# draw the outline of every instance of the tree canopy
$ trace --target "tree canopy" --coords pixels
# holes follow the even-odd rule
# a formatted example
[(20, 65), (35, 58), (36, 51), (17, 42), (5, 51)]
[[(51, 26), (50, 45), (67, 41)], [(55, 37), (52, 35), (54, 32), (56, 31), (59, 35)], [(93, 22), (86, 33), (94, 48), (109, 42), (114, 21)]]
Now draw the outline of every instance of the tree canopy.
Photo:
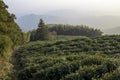
[(48, 31), (48, 29), (45, 24), (43, 20), (41, 18), (40, 21), (38, 25), (38, 27), (36, 31), (32, 32), (31, 37), (31, 41), (42, 40), (50, 40), (52, 37), (51, 33)]
[(58, 36), (59, 35), (65, 35), (78, 36), (84, 36), (93, 37), (97, 37), (102, 35), (102, 31), (98, 29), (95, 29), (85, 25), (70, 25), (66, 24), (68, 25), (62, 24), (49, 24), (47, 25), (49, 29), (49, 31), (54, 32), (56, 32)]
[(9, 7), (3, 2), (5, 1), (1, 0), (0, 1), (0, 80), (10, 80), (8, 76), (10, 72), (11, 66), (10, 62), (9, 61), (10, 57), (12, 54), (11, 55), (12, 50), (14, 50), (17, 46), (22, 44), (23, 40), (23, 33), (21, 29), (19, 27), (14, 20), (15, 19), (16, 19), (15, 15), (8, 12), (7, 8)]
[(16, 18), (14, 14), (10, 14), (7, 10), (8, 6), (1, 0), (0, 1), (0, 34), (3, 35), (8, 36), (12, 41), (15, 45), (12, 46), (18, 45), (22, 43), (21, 40), (22, 42), (22, 36), (23, 34), (21, 30), (14, 20)]

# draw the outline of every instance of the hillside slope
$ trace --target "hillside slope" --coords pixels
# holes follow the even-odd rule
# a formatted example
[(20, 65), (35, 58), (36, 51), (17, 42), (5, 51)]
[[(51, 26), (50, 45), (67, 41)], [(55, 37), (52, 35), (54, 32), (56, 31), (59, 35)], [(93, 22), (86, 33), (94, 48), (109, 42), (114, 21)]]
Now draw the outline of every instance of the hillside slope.
[(15, 80), (119, 80), (120, 78), (120, 70), (119, 72), (120, 60), (120, 36), (104, 36), (100, 37), (94, 38), (83, 37), (76, 39), (64, 41), (44, 42), (39, 41), (37, 42), (32, 42), (25, 45), (20, 48), (16, 51), (14, 52), (13, 61), (15, 70)]
[(22, 43), (22, 38), (23, 34), (21, 30), (14, 20), (16, 18), (14, 14), (9, 13), (7, 8), (9, 7), (3, 2), (5, 1), (1, 0), (0, 1), (0, 80), (10, 80), (10, 75), (11, 77), (10, 73), (12, 65), (10, 62), (12, 50), (13, 50), (19, 45)]

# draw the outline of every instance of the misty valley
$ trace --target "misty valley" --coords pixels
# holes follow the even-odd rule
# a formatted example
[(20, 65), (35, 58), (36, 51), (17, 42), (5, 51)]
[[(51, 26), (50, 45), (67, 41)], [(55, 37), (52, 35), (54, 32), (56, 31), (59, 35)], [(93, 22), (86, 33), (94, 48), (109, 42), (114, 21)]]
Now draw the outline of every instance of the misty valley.
[[(16, 14), (11, 13), (9, 10), (9, 6), (4, 3), (4, 0), (0, 0), (0, 80), (120, 80), (120, 27), (119, 20), (120, 22), (119, 16), (101, 16), (97, 17), (76, 12), (68, 10), (60, 10), (52, 12), (49, 12), (43, 15), (37, 15), (33, 14), (20, 17), (17, 20)], [(72, 12), (75, 12), (74, 17), (72, 13)], [(101, 28), (96, 26), (101, 26), (103, 27)], [(103, 28), (106, 26), (108, 28)]]

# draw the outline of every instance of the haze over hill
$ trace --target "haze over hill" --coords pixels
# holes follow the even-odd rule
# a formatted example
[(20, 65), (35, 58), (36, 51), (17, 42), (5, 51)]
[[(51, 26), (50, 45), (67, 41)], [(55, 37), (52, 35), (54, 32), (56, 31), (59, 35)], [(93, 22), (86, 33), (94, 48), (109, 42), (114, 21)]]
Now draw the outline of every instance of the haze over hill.
[(105, 34), (112, 34), (110, 35), (115, 34), (120, 34), (120, 26), (118, 27), (116, 27), (108, 29), (103, 30), (104, 33), (105, 31)]
[(17, 21), (20, 26), (23, 30), (24, 31), (28, 31), (28, 30), (36, 28), (40, 18), (44, 18), (42, 19), (47, 23), (54, 24), (52, 23), (61, 24), (80, 24), (87, 25), (91, 27), (93, 27), (104, 30), (107, 29), (116, 27), (120, 25), (119, 20), (120, 22), (120, 10), (119, 12), (120, 7), (119, 2), (120, 4), (120, 0), (84, 0), (48, 0), (37, 0), (39, 1), (31, 0), (12, 0), (14, 1), (8, 0), (4, 0), (6, 4), (11, 8), (7, 9), (12, 13), (14, 13), (17, 17), (18, 18)]
[[(24, 31), (26, 31), (37, 28), (37, 24), (38, 24), (40, 18), (42, 18), (46, 23), (51, 24), (68, 24), (81, 25), (79, 24), (87, 25), (91, 27), (98, 28), (98, 29), (102, 29), (103, 31), (107, 31), (105, 30), (111, 28), (118, 26), (120, 26), (119, 20), (120, 22), (120, 16), (103, 15), (95, 15), (94, 13), (92, 14), (88, 14), (88, 12), (81, 12), (74, 10), (56, 10), (54, 11), (48, 12), (42, 15), (30, 14), (23, 16), (17, 19), (17, 22), (23, 30)], [(104, 32), (106, 33), (108, 32)]]

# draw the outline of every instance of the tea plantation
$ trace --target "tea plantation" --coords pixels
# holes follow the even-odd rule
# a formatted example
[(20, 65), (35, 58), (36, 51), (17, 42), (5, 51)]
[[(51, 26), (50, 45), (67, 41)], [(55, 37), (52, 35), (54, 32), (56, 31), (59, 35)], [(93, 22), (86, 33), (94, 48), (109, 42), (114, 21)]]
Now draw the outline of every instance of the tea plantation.
[(12, 61), (14, 65), (14, 70), (13, 72), (14, 76), (14, 80), (120, 80), (120, 36), (118, 35), (113, 35), (111, 36), (103, 36), (94, 38), (84, 37), (74, 39), (70, 40), (49, 41), (41, 41), (31, 42), (27, 44), (24, 45), (14, 52)]

